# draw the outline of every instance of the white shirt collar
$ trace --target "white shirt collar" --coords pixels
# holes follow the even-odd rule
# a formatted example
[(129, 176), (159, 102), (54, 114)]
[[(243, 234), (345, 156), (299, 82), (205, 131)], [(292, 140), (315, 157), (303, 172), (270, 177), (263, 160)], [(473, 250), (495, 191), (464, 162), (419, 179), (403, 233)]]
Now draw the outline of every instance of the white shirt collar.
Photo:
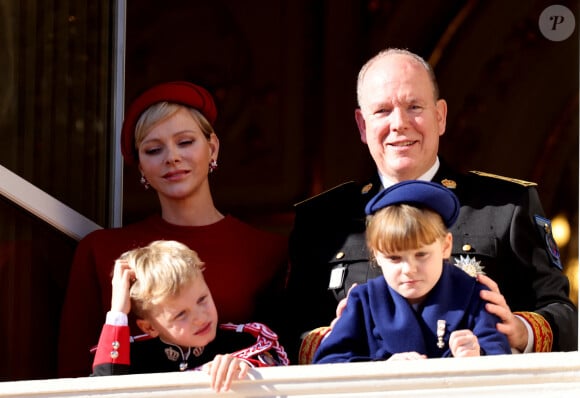
[[(432, 167), (425, 173), (417, 178), (417, 180), (427, 181), (431, 181), (437, 172), (439, 168), (440, 164), (439, 158), (437, 156), (436, 159)], [(396, 183), (398, 181), (393, 181), (382, 175), (381, 175), (379, 171), (379, 177), (381, 181), (383, 188), (387, 188)]]

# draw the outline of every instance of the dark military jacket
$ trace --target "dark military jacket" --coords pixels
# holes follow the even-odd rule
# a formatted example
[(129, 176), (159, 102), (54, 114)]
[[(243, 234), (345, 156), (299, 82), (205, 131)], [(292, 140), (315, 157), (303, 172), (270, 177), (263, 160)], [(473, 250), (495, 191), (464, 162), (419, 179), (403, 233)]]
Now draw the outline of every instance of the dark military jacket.
[[(466, 258), (480, 262), (484, 272), (497, 282), (512, 311), (530, 311), (538, 314), (549, 323), (553, 333), (552, 350), (577, 350), (577, 311), (569, 298), (569, 282), (562, 272), (558, 254), (534, 184), (475, 173), (459, 174), (442, 163), (433, 181), (451, 188), (460, 200), (461, 206), (459, 218), (451, 230), (454, 240), (451, 260)], [(337, 300), (344, 298), (353, 283), (362, 283), (380, 274), (379, 267), (371, 264), (365, 240), (366, 217), (364, 211), (365, 204), (381, 189), (380, 179), (376, 177), (365, 184), (348, 182), (296, 205), (295, 223), (290, 236), (290, 251), (291, 269), (288, 285), (288, 297), (286, 315), (289, 319), (286, 347), (293, 354), (297, 354), (300, 335), (311, 329), (328, 324), (335, 316)]]

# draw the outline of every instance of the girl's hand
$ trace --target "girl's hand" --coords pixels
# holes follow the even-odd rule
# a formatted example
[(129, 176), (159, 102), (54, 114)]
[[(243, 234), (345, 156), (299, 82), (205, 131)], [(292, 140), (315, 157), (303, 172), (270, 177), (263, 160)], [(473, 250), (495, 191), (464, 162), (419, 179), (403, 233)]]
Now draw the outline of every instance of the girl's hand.
[(130, 295), (129, 293), (132, 280), (135, 274), (133, 270), (125, 260), (116, 260), (113, 273), (112, 286), (111, 311), (120, 312), (127, 314), (129, 314), (131, 308)]
[(454, 357), (473, 357), (480, 356), (480, 347), (477, 336), (475, 336), (471, 330), (466, 329), (462, 330), (456, 330), (451, 333), (449, 342), (449, 346)]
[(397, 353), (392, 355), (388, 360), (407, 360), (426, 359), (427, 357), (428, 356), (415, 352), (405, 352), (403, 353)]
[(234, 379), (240, 379), (245, 378), (251, 366), (245, 361), (229, 354), (225, 354), (223, 355), (216, 355), (213, 361), (206, 364), (203, 368), (210, 376), (210, 384), (212, 389), (217, 392), (226, 391), (230, 389), (231, 384)]

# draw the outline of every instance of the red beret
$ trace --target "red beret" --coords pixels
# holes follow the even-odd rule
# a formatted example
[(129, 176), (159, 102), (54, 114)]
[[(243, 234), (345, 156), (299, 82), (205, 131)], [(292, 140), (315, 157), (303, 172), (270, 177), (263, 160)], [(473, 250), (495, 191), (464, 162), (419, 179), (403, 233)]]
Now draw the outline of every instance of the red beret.
[(137, 153), (135, 147), (135, 130), (138, 119), (150, 106), (163, 101), (185, 105), (198, 110), (208, 121), (212, 126), (216, 120), (217, 110), (214, 101), (210, 93), (205, 89), (192, 83), (184, 81), (175, 81), (159, 84), (147, 90), (134, 100), (126, 111), (121, 133), (121, 148), (122, 154), (127, 164), (136, 164), (137, 160)]

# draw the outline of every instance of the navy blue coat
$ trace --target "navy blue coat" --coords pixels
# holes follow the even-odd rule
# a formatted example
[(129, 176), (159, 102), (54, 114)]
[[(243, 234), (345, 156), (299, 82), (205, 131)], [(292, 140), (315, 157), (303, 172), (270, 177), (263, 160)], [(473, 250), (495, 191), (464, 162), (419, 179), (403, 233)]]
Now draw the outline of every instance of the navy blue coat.
[[(495, 328), (500, 319), (484, 310), (485, 303), (479, 296), (479, 292), (486, 288), (462, 270), (445, 261), (442, 276), (416, 311), (407, 300), (387, 285), (384, 277), (380, 276), (354, 288), (349, 296), (347, 307), (330, 334), (323, 340), (314, 357), (314, 363), (325, 363), (386, 360), (394, 354), (404, 352), (417, 352), (431, 358), (452, 356), (449, 346), (450, 333), (456, 330), (469, 329), (478, 337), (482, 355), (509, 354), (511, 350), (506, 337)], [(438, 348), (437, 326), (438, 320), (445, 320), (446, 326), (442, 348)]]

